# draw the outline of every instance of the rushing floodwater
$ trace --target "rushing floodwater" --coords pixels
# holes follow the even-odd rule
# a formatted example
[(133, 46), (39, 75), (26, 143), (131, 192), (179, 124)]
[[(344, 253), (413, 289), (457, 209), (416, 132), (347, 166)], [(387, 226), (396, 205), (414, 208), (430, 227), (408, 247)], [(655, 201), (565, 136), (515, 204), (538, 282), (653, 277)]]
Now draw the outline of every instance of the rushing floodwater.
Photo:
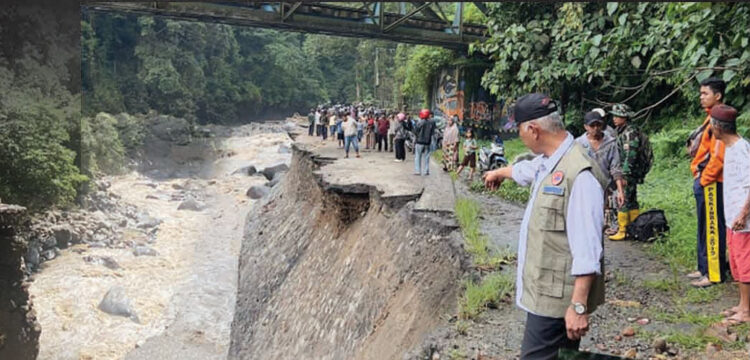
[[(79, 245), (64, 251), (62, 255), (46, 263), (45, 269), (35, 277), (30, 289), (42, 329), (39, 359), (121, 359), (140, 345), (147, 350), (151, 338), (170, 338), (174, 341), (199, 345), (203, 351), (199, 358), (225, 358), (229, 344), (230, 327), (234, 312), (237, 278), (237, 261), (245, 217), (253, 201), (245, 196), (248, 187), (265, 183), (265, 177), (230, 174), (238, 168), (252, 164), (259, 168), (290, 160), (291, 154), (277, 152), (280, 144), (290, 145), (291, 141), (285, 133), (249, 134), (249, 127), (235, 128), (234, 135), (222, 141), (222, 148), (235, 154), (209, 164), (211, 182), (207, 179), (177, 179), (155, 182), (136, 173), (110, 178), (113, 191), (122, 196), (122, 201), (133, 204), (162, 220), (156, 241), (151, 245), (160, 255), (135, 257), (130, 249), (90, 248), (86, 245)], [(123, 287), (140, 319), (140, 325), (124, 317), (112, 316), (96, 308), (106, 292), (115, 284)], [(203, 198), (208, 207), (200, 212), (177, 210), (179, 202), (170, 200), (172, 194), (179, 192), (173, 185), (190, 189)], [(87, 255), (111, 256), (121, 265), (120, 269), (112, 270), (101, 265), (89, 264), (82, 259)], [(138, 358), (137, 351), (127, 358)], [(134, 231), (131, 236), (142, 236)]]

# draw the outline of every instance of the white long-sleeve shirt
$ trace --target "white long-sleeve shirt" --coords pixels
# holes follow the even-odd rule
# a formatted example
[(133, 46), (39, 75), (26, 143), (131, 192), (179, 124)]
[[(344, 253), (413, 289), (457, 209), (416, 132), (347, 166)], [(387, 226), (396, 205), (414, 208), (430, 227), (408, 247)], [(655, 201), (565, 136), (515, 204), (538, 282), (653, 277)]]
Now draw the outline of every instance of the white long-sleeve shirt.
[[(583, 171), (575, 179), (571, 190), (568, 204), (566, 222), (566, 231), (572, 258), (571, 276), (576, 276), (592, 274), (600, 274), (603, 255), (602, 232), (604, 221), (603, 209), (604, 199), (602, 187), (590, 171)], [(512, 166), (512, 177), (515, 182), (523, 186), (532, 185), (531, 197), (526, 207), (520, 230), (519, 238), (516, 289), (516, 303), (523, 311), (531, 312), (521, 304), (521, 298), (523, 294), (523, 272), (526, 256), (528, 229), (531, 213), (540, 182), (544, 179), (559, 162), (562, 157), (573, 145), (574, 139), (569, 133), (567, 137), (551, 156), (538, 156), (532, 160), (522, 161)]]

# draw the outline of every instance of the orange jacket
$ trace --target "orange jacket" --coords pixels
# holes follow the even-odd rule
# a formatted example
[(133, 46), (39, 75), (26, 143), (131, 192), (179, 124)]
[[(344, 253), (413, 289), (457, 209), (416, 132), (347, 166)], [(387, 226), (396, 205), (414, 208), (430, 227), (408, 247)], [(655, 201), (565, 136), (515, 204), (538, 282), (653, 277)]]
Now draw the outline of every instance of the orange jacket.
[[(725, 145), (713, 136), (711, 125), (709, 123), (702, 134), (697, 152), (691, 163), (691, 169), (694, 179), (700, 177), (700, 182), (701, 186), (705, 186), (715, 182), (723, 182), (723, 161), (725, 149)], [(710, 122), (710, 114), (704, 122), (704, 124)], [(705, 163), (702, 172), (700, 169), (702, 163)]]

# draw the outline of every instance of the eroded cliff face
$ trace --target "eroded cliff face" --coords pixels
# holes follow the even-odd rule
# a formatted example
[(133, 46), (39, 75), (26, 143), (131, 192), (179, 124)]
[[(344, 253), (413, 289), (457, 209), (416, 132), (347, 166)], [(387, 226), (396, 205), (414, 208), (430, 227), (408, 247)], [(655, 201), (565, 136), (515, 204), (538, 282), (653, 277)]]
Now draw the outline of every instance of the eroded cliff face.
[(399, 359), (422, 342), (423, 336), (439, 324), (441, 316), (454, 313), (461, 279), (469, 265), (456, 224), (451, 214), (415, 211), (414, 200), (420, 195), (384, 198), (375, 187), (367, 185), (341, 185), (325, 182), (318, 173), (319, 168), (334, 160), (320, 157), (295, 145), (291, 169), (283, 181), (263, 203), (258, 203), (248, 216), (240, 257), (238, 298), (231, 336), (229, 359)]
[(20, 236), (28, 226), (28, 220), (25, 215), (25, 209), (18, 206), (0, 204), (0, 359), (36, 359), (39, 351), (39, 336), (41, 330), (36, 318), (28, 292), (28, 284), (25, 279), (23, 257), (27, 249), (27, 242)]

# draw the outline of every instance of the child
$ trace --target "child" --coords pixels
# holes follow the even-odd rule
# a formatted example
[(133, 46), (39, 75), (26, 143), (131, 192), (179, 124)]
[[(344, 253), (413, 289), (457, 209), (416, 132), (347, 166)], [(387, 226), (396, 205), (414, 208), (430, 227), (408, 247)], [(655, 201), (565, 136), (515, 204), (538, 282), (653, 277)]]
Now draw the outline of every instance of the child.
[(739, 304), (735, 307), (724, 312), (729, 323), (739, 323), (750, 322), (750, 171), (750, 142), (738, 135), (736, 124), (737, 110), (724, 104), (712, 107), (710, 111), (710, 125), (715, 137), (725, 144), (723, 171), (723, 207), (726, 224), (726, 238), (732, 276), (738, 283), (740, 295)]
[(470, 168), (469, 181), (472, 181), (475, 170), (476, 164), (476, 152), (477, 148), (476, 141), (473, 137), (473, 131), (469, 128), (466, 133), (466, 138), (463, 142), (464, 150), (464, 158), (457, 171), (457, 175), (460, 175), (461, 171), (468, 165)]

